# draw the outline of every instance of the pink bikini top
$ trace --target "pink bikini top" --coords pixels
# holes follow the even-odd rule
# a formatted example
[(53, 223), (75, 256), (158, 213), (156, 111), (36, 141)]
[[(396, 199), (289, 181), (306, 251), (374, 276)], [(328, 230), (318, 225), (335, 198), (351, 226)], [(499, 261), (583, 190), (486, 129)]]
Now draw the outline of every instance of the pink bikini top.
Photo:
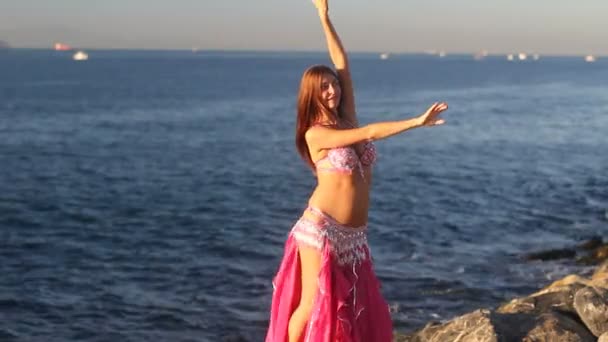
[[(360, 158), (357, 154), (355, 149), (351, 146), (333, 148), (329, 150), (326, 156), (316, 161), (315, 164), (317, 171), (339, 172), (352, 173), (355, 169), (359, 168), (362, 173), (362, 167), (367, 166), (372, 166), (376, 160), (376, 150), (374, 145), (371, 141), (364, 144), (364, 150)], [(326, 164), (322, 162), (327, 161)]]
[[(367, 166), (371, 166), (375, 163), (377, 156), (375, 146), (371, 141), (364, 142), (364, 150), (361, 156), (358, 155), (354, 147), (350, 146), (335, 147), (329, 150), (326, 156), (314, 162), (317, 171), (335, 172), (339, 172), (351, 174), (354, 170), (358, 168), (361, 175), (364, 177), (363, 167)], [(351, 127), (355, 127), (352, 124)]]

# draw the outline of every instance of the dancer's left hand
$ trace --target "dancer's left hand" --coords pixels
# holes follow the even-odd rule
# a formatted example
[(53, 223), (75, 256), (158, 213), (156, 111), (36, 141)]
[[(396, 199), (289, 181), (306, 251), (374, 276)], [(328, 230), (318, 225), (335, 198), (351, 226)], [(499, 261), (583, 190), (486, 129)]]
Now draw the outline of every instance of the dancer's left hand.
[(327, 14), (329, 10), (328, 0), (312, 0), (315, 6), (320, 14)]
[(438, 118), (439, 114), (440, 114), (449, 108), (446, 102), (436, 102), (428, 108), (426, 112), (418, 117), (421, 126), (434, 126), (444, 124), (445, 120)]

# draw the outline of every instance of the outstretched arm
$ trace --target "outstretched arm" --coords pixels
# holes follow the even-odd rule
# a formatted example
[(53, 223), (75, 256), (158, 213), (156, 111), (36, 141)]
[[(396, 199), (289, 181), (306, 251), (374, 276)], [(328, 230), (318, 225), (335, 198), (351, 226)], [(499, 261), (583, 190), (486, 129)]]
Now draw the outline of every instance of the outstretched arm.
[(353, 84), (351, 77), (347, 55), (339, 37), (329, 17), (328, 0), (313, 0), (314, 4), (318, 11), (318, 13), (324, 32), (326, 39), (330, 57), (333, 64), (336, 69), (342, 92), (342, 97), (341, 108), (343, 117), (356, 127), (358, 124), (356, 114)]
[(338, 147), (347, 146), (358, 142), (384, 139), (411, 129), (424, 126), (434, 126), (443, 124), (445, 121), (437, 116), (448, 109), (447, 103), (442, 102), (440, 103), (435, 103), (428, 108), (426, 112), (414, 118), (403, 120), (372, 123), (362, 127), (350, 129), (336, 129), (320, 126), (316, 126), (310, 129), (306, 133), (306, 139), (311, 149), (317, 151)]

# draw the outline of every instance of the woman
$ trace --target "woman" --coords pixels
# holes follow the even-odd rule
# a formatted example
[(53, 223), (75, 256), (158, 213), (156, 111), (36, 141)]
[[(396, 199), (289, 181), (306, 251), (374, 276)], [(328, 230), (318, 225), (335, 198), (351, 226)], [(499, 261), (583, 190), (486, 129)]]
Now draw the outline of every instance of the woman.
[(347, 56), (328, 15), (328, 0), (314, 0), (325, 35), (330, 56), (336, 71), (326, 66), (314, 66), (306, 70), (302, 78), (298, 100), (298, 113), (296, 133), (296, 144), (300, 154), (316, 174), (318, 184), (310, 198), (308, 207), (292, 229), (287, 240), (283, 259), (273, 282), (274, 289), (269, 330), (265, 342), (340, 341), (383, 342), (392, 340), (392, 324), (388, 306), (380, 292), (380, 284), (374, 273), (366, 237), (370, 187), (372, 179), (372, 167), (375, 161), (375, 150), (371, 141), (386, 138), (416, 127), (437, 125), (445, 122), (437, 116), (448, 108), (445, 103), (434, 103), (424, 114), (408, 120), (376, 123), (359, 127), (355, 112), (354, 94)]

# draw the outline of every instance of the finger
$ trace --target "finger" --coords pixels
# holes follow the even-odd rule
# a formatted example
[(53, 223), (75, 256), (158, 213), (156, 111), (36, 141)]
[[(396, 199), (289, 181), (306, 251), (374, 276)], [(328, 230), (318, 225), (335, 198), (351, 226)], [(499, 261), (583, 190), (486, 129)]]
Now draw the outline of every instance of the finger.
[(441, 120), (443, 119), (439, 120), (436, 120), (428, 123), (427, 126), (431, 126), (429, 127), (441, 125), (445, 123), (445, 120)]
[(445, 121), (444, 119), (434, 119), (436, 120), (432, 120), (426, 125), (429, 126), (433, 126), (442, 125), (446, 122)]
[(445, 109), (439, 108), (437, 108), (434, 113), (434, 115), (440, 115), (444, 110), (445, 112)]

